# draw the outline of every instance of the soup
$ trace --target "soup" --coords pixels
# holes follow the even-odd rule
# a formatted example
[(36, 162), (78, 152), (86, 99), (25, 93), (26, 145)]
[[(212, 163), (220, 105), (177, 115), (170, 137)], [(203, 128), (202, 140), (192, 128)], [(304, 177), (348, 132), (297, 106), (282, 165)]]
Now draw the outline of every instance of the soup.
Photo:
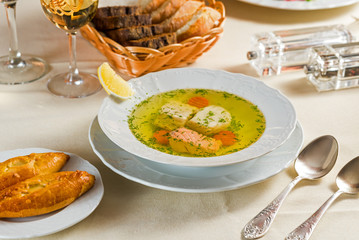
[[(148, 146), (159, 151), (174, 155), (178, 155), (188, 157), (202, 157), (219, 156), (228, 154), (239, 151), (246, 148), (258, 140), (263, 134), (266, 125), (264, 116), (257, 106), (253, 104), (249, 101), (238, 96), (227, 92), (208, 89), (177, 89), (152, 96), (136, 105), (129, 116), (128, 121), (129, 126), (133, 134), (139, 141)], [(197, 153), (193, 154), (186, 152), (180, 152), (176, 151), (169, 145), (159, 143), (154, 137), (154, 133), (162, 128), (155, 123), (158, 119), (162, 107), (172, 101), (176, 101), (185, 105), (194, 97), (202, 97), (208, 100), (208, 104), (217, 108), (225, 109), (231, 116), (229, 124), (225, 130), (234, 133), (236, 141), (232, 144), (227, 146), (223, 145), (215, 152)], [(210, 132), (203, 134), (212, 139), (216, 133)], [(190, 117), (195, 119), (196, 115)], [(199, 107), (198, 112), (202, 109)]]

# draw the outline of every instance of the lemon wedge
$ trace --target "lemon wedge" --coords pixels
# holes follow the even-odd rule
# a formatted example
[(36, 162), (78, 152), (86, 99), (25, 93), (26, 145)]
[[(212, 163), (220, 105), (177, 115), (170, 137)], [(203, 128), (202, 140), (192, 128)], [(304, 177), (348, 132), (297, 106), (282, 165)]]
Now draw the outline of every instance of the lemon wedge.
[(102, 86), (109, 95), (113, 95), (119, 98), (126, 99), (133, 95), (135, 93), (134, 92), (128, 82), (126, 81), (113, 70), (110, 65), (106, 62), (105, 62), (101, 64), (101, 65), (98, 69), (98, 77)]

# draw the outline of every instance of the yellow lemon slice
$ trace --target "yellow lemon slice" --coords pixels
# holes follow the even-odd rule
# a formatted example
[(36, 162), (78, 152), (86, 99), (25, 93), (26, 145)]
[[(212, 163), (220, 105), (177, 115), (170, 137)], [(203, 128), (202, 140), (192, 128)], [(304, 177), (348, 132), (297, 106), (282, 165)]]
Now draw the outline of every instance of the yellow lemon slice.
[(123, 99), (126, 99), (134, 94), (134, 92), (128, 82), (126, 81), (115, 72), (107, 62), (105, 62), (101, 64), (101, 65), (98, 69), (98, 76), (101, 84), (105, 90), (109, 95), (113, 95)]

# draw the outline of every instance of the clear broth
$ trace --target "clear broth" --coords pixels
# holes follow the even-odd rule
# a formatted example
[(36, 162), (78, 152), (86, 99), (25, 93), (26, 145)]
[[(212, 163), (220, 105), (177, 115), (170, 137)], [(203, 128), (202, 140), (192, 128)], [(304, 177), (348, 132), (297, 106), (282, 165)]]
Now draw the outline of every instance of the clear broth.
[(208, 99), (210, 105), (216, 105), (225, 108), (232, 116), (232, 120), (230, 125), (227, 130), (232, 131), (236, 136), (237, 142), (230, 146), (223, 146), (214, 154), (204, 156), (220, 156), (236, 152), (246, 148), (258, 140), (262, 135), (266, 127), (265, 117), (258, 107), (249, 101), (236, 95), (222, 91), (206, 89), (179, 89), (162, 93), (150, 97), (137, 105), (129, 116), (128, 121), (130, 129), (136, 138), (143, 143), (148, 146), (159, 151), (174, 155), (178, 155), (188, 157), (205, 157), (185, 153), (181, 153), (173, 151), (170, 146), (158, 144), (153, 137), (154, 132), (160, 129), (152, 123), (156, 118), (161, 107), (169, 101), (174, 100), (187, 103), (190, 98), (196, 96), (202, 96)]

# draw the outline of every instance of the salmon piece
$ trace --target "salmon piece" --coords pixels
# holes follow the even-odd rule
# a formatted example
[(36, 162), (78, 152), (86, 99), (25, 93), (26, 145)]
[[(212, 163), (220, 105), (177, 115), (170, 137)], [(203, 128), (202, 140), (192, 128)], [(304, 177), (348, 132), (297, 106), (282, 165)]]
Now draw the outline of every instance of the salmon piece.
[(202, 155), (210, 153), (211, 154), (215, 153), (219, 150), (222, 145), (221, 141), (215, 139), (201, 134), (197, 132), (183, 127), (170, 132), (169, 144), (173, 150), (177, 152), (188, 153), (196, 155)]

